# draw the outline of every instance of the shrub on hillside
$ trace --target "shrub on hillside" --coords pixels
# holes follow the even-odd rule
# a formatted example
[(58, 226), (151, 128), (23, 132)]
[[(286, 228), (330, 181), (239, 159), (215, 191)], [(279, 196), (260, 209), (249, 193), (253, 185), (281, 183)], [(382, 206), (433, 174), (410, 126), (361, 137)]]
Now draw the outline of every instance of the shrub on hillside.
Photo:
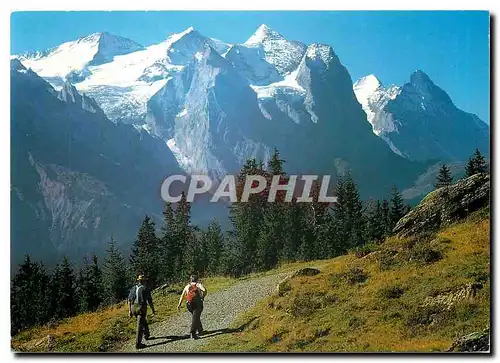
[(293, 300), (290, 312), (292, 316), (297, 317), (306, 317), (311, 315), (318, 309), (322, 307), (322, 302), (324, 294), (316, 293), (307, 293), (305, 294), (296, 296)]
[(442, 252), (435, 249), (431, 246), (430, 242), (424, 242), (422, 243), (417, 243), (413, 246), (409, 252), (409, 260), (414, 262), (426, 264), (437, 262), (443, 258)]
[(357, 247), (349, 251), (349, 252), (353, 254), (357, 257), (360, 258), (364, 257), (373, 252), (377, 251), (379, 248), (378, 244), (373, 243), (367, 243), (367, 244), (360, 246)]
[(405, 320), (405, 325), (412, 336), (413, 335), (417, 334), (421, 331), (427, 329), (431, 326), (437, 329), (444, 323), (453, 318), (453, 311), (449, 309), (444, 305), (436, 305), (418, 306), (410, 310)]
[(397, 252), (392, 250), (381, 250), (377, 257), (379, 265), (380, 270), (384, 271), (393, 268), (396, 264), (396, 260), (395, 258), (397, 254)]
[(404, 289), (398, 286), (387, 286), (379, 290), (378, 294), (381, 298), (388, 299), (396, 299), (402, 296), (404, 292)]
[(329, 279), (332, 286), (337, 286), (342, 283), (345, 283), (349, 285), (356, 285), (354, 284), (362, 283), (366, 281), (368, 277), (366, 273), (360, 268), (350, 268), (348, 271), (340, 273), (329, 275)]

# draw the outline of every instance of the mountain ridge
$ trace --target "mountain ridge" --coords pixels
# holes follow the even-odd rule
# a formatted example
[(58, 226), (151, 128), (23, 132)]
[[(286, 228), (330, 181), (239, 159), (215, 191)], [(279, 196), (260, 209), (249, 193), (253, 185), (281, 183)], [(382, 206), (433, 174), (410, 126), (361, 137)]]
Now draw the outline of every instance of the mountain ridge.
[(410, 75), (409, 81), (401, 86), (391, 85), (386, 87), (373, 75), (362, 78), (355, 82), (353, 86), (356, 96), (367, 116), (368, 121), (372, 124), (374, 133), (386, 141), (393, 151), (411, 160), (424, 160), (435, 159), (445, 161), (465, 161), (477, 147), (485, 154), (489, 154), (489, 125), (474, 115), (461, 110), (454, 104), (450, 96), (442, 89), (434, 83), (424, 71), (418, 69)]

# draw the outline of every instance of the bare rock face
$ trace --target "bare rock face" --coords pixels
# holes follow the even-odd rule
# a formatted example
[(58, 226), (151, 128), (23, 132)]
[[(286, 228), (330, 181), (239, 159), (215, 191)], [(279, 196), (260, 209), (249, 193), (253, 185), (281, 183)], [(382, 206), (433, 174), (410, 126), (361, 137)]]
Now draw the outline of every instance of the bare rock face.
[(461, 337), (455, 340), (451, 346), (448, 351), (453, 352), (486, 352), (490, 351), (490, 333), (488, 328), (484, 330), (479, 332), (475, 332)]
[(405, 236), (414, 235), (422, 232), (435, 230), (441, 227), (468, 216), (471, 213), (489, 204), (490, 192), (490, 178), (489, 174), (477, 174), (460, 181), (451, 186), (438, 189), (427, 195), (416, 208), (400, 219), (393, 230), (393, 232), (400, 236)]
[(442, 306), (448, 310), (449, 310), (458, 302), (465, 300), (470, 300), (475, 298), (477, 291), (483, 288), (483, 285), (480, 283), (470, 283), (460, 287), (453, 290), (441, 293), (435, 296), (429, 296), (424, 300), (423, 306)]

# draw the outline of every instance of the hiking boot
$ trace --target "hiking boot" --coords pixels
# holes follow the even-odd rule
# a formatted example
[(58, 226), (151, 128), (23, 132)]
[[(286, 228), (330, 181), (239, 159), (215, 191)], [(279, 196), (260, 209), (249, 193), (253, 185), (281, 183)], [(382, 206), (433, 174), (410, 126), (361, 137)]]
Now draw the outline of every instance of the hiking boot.
[(138, 344), (136, 344), (136, 349), (142, 349), (147, 347), (148, 346), (142, 343)]
[(195, 340), (200, 338), (198, 336), (196, 333), (195, 333), (191, 333), (191, 338)]
[(205, 331), (202, 329), (198, 331), (198, 335), (202, 335), (205, 334)]

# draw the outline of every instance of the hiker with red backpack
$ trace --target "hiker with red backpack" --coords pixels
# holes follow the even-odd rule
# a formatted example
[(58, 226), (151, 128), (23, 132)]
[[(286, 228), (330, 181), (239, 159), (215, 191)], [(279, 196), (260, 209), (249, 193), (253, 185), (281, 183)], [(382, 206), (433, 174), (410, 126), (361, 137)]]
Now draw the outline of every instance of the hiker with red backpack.
[(206, 288), (198, 281), (198, 277), (193, 274), (190, 278), (190, 283), (186, 285), (180, 297), (177, 309), (179, 310), (185, 297), (187, 302), (186, 305), (188, 310), (192, 315), (192, 320), (190, 332), (191, 338), (196, 339), (198, 338), (198, 334), (203, 334), (203, 329), (201, 321), (201, 314), (203, 310), (203, 301), (207, 293)]

